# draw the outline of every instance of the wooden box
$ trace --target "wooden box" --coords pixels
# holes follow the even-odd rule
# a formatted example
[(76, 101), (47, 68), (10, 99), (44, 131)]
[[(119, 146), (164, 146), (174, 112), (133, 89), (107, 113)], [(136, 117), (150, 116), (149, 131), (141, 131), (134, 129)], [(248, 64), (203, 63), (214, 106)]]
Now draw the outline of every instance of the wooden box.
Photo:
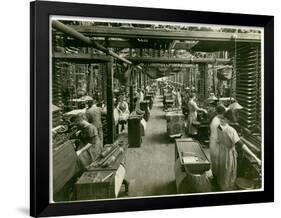
[(75, 187), (76, 199), (79, 200), (85, 200), (100, 199), (113, 198), (115, 197), (114, 184), (115, 175), (115, 171), (109, 171), (92, 171), (84, 172), (77, 182), (76, 181)]
[(201, 147), (200, 143), (190, 138), (185, 138), (187, 139), (177, 139), (176, 142), (176, 159), (179, 158), (182, 166), (185, 168), (186, 172), (193, 174), (202, 174), (210, 169), (210, 162), (207, 157), (205, 153)]
[(166, 113), (167, 127), (167, 134), (170, 136), (183, 134), (184, 130), (184, 115), (180, 112), (168, 112)]

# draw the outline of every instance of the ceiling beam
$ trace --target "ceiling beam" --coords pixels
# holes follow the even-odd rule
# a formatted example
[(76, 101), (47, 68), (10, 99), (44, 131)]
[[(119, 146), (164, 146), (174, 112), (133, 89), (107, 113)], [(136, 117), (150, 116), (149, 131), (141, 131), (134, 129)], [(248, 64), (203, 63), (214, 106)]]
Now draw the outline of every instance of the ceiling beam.
[(131, 62), (120, 56), (114, 52), (94, 41), (90, 38), (72, 28), (71, 28), (68, 26), (59, 21), (55, 20), (53, 20), (52, 23), (52, 27), (59, 31), (63, 32), (63, 33), (68, 35), (76, 39), (81, 41), (86, 44), (90, 45), (103, 52), (119, 60), (128, 64), (131, 64)]
[(152, 63), (171, 64), (188, 64), (207, 63), (215, 63), (226, 64), (230, 63), (230, 59), (224, 59), (206, 58), (175, 58), (157, 57), (127, 57), (127, 59), (136, 64), (137, 63), (144, 63), (148, 64)]
[(179, 30), (175, 30), (171, 31), (162, 29), (156, 29), (134, 28), (110, 27), (106, 26), (91, 26), (83, 25), (85, 26), (77, 25), (68, 25), (72, 28), (81, 33), (90, 37), (103, 37), (126, 38), (131, 38), (154, 39), (179, 40), (202, 41), (234, 41), (234, 38), (238, 42), (252, 42), (261, 43), (261, 34), (257, 33), (230, 33), (226, 32), (204, 31), (197, 31)]
[[(226, 59), (204, 58), (177, 58), (155, 57), (126, 57), (126, 59), (134, 63), (135, 64), (139, 64), (143, 63), (148, 64), (156, 63), (165, 64), (188, 64), (207, 63), (228, 64), (230, 63), (230, 59)], [(101, 55), (95, 55), (87, 53), (88, 54), (77, 53), (79, 54), (72, 53), (70, 54), (58, 52), (54, 52), (53, 54), (53, 58), (58, 59), (62, 59), (70, 61), (79, 61), (102, 62), (106, 62), (110, 60), (109, 56)]]
[[(150, 42), (140, 42), (125, 40), (108, 40), (107, 44), (105, 40), (95, 40), (96, 42), (101, 44), (106, 47), (111, 48), (154, 48), (154, 44)], [(86, 44), (77, 40), (68, 40), (70, 39), (66, 40), (65, 39), (64, 46), (73, 47), (78, 47), (76, 48), (84, 47), (88, 47), (90, 46)]]
[(85, 64), (96, 63), (102, 63), (109, 62), (110, 60), (110, 56), (102, 55), (84, 54), (79, 53), (77, 54), (72, 53), (70, 54), (58, 52), (54, 52), (52, 57), (55, 59), (58, 59), (63, 60), (67, 62), (81, 63)]

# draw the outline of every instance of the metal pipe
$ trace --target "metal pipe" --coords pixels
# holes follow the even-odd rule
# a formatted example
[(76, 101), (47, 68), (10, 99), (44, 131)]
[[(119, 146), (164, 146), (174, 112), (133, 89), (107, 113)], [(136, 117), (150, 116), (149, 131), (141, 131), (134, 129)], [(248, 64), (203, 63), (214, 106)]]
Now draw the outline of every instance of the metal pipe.
[(52, 27), (62, 32), (79, 40), (89, 45), (91, 45), (95, 47), (97, 49), (103, 52), (124, 62), (128, 64), (132, 64), (132, 62), (120, 56), (107, 48), (87, 37), (75, 30), (67, 26), (59, 21), (55, 20), (53, 21), (52, 22)]
[(75, 30), (72, 30), (74, 29), (68, 27), (64, 24), (59, 21), (55, 20), (53, 21), (52, 22), (52, 27), (60, 31), (77, 39), (87, 44), (92, 44), (92, 43), (91, 39), (87, 37)]

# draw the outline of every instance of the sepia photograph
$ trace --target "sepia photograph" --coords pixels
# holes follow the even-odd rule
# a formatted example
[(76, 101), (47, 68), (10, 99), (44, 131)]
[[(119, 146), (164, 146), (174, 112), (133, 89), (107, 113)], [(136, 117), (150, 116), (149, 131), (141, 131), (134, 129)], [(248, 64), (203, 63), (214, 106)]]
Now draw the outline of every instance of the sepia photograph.
[(256, 27), (153, 21), (61, 16), (56, 15), (49, 18), (50, 76), (49, 84), (50, 90), (50, 202), (58, 203), (63, 202), (109, 200), (186, 195), (197, 195), (222, 194), (232, 192), (248, 192), (263, 190), (264, 131), (263, 106), (263, 59), (263, 27)]

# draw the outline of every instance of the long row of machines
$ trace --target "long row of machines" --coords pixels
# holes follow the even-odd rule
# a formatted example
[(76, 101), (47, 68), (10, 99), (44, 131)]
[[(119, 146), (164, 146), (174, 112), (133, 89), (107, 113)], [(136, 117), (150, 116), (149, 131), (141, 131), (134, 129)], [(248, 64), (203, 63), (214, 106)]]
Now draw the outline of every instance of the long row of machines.
[[(80, 141), (76, 139), (77, 127), (71, 122), (72, 118), (81, 114), (85, 114), (86, 110), (83, 106), (68, 112), (63, 115), (63, 122), (52, 130), (53, 142), (53, 184), (54, 200), (58, 201), (73, 200), (105, 199), (110, 198), (117, 198), (121, 192), (128, 192), (128, 183), (125, 179), (126, 170), (125, 165), (125, 157), (128, 147), (133, 148), (141, 147), (142, 138), (145, 134), (146, 124), (150, 117), (150, 111), (153, 107), (153, 103), (156, 92), (156, 89), (151, 89), (151, 91), (146, 93), (142, 102), (140, 111), (133, 111), (128, 118), (128, 132), (118, 134), (117, 138), (113, 144), (105, 144), (97, 157), (96, 146), (89, 143), (85, 145), (81, 146)], [(120, 191), (124, 183), (125, 190)], [(106, 116), (101, 119), (106, 120)]]
[(75, 152), (75, 145), (73, 140), (69, 140), (57, 147), (53, 151), (53, 182), (54, 200), (58, 201), (71, 200), (104, 199), (114, 197), (118, 197), (121, 187), (125, 177), (125, 153), (128, 147), (127, 133), (122, 133), (119, 137), (113, 144), (106, 144), (100, 153), (96, 158), (95, 151), (95, 145), (89, 144)]
[[(209, 127), (211, 119), (215, 116), (215, 102), (209, 99), (203, 102), (198, 102), (198, 107), (205, 108), (207, 113), (198, 111), (197, 120), (193, 125), (196, 125), (198, 135), (190, 137), (187, 133), (187, 125), (186, 125), (188, 114), (184, 113), (181, 107), (176, 107), (175, 103), (175, 99), (172, 92), (166, 89), (162, 90), (164, 111), (166, 112), (167, 130), (167, 135), (175, 141), (175, 167), (174, 167), (177, 191), (179, 193), (185, 193), (206, 192), (217, 191), (215, 187), (211, 183), (209, 177), (212, 175), (210, 171), (211, 167), (209, 152), (209, 141), (210, 131)], [(261, 171), (252, 158), (242, 154), (242, 151), (237, 151), (241, 153), (238, 156), (238, 178), (236, 182), (237, 189), (258, 188), (261, 186)], [(253, 145), (245, 139), (243, 131), (238, 123), (233, 123), (232, 125), (240, 135), (243, 142), (245, 143), (259, 155), (260, 151)], [(220, 101), (227, 109), (230, 105), (237, 104), (233, 98), (221, 98)], [(233, 116), (237, 116), (237, 114), (233, 114)]]

